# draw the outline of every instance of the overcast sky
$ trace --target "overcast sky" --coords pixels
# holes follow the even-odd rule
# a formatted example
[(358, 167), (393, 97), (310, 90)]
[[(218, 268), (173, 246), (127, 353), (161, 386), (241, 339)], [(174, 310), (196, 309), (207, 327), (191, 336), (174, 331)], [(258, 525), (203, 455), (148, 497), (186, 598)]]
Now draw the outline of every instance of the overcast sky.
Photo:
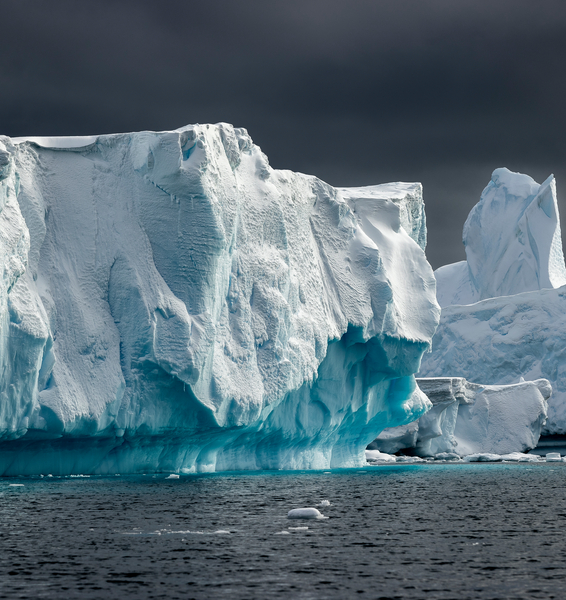
[(204, 1), (83, 0), (3, 0), (1, 4), (0, 67), (0, 135), (73, 135), (176, 128), (186, 124), (224, 121), (246, 128), (268, 156), (272, 166), (311, 173), (336, 186), (365, 185), (401, 180), (423, 182), (429, 233), (428, 258), (434, 267), (465, 258), (461, 237), (463, 222), (497, 166), (531, 174), (539, 183), (551, 173), (556, 175), (564, 228), (566, 213), (566, 2), (562, 0), (342, 0), (208, 0)]

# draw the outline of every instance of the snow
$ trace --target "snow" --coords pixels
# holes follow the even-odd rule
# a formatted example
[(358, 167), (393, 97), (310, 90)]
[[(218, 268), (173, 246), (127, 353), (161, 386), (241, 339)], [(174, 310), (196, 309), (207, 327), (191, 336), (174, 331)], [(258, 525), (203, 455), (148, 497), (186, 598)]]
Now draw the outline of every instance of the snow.
[(327, 518), (317, 509), (313, 507), (306, 508), (302, 508), (294, 509), (288, 512), (287, 519), (323, 519)]
[(484, 299), (549, 288), (556, 288), (566, 284), (566, 269), (563, 255), (555, 181), (552, 175), (540, 185), (527, 175), (512, 172), (505, 168), (499, 168), (494, 171), (490, 182), (483, 192), (480, 200), (470, 213), (464, 226), (463, 237), (467, 260), (439, 268), (435, 273), (438, 289), (436, 294), (442, 307), (458, 304), (470, 304)]
[[(498, 455), (521, 452), (532, 449), (537, 445), (547, 414), (547, 403), (551, 390), (549, 382), (543, 379), (537, 381), (495, 386), (481, 385), (469, 382), (462, 378), (421, 378), (417, 379), (418, 386), (432, 402), (432, 409), (413, 423), (384, 430), (369, 446), (370, 450), (366, 451), (366, 459), (373, 461), (379, 460), (379, 452), (393, 453), (412, 447), (418, 456), (431, 456), (443, 458), (456, 455), (462, 457), (479, 454)], [(378, 452), (375, 458), (369, 453)]]
[(273, 169), (245, 130), (220, 124), (187, 126), (175, 131), (60, 138), (0, 139), (0, 370), (0, 439), (9, 443), (0, 453), (0, 474), (55, 473), (206, 472), (231, 469), (360, 467), (365, 463), (364, 448), (384, 427), (411, 422), (429, 408), (428, 400), (418, 393), (414, 379), (423, 353), (428, 349), (439, 319), (433, 274), (422, 249), (427, 238), (420, 184), (393, 184), (338, 190), (314, 177)]

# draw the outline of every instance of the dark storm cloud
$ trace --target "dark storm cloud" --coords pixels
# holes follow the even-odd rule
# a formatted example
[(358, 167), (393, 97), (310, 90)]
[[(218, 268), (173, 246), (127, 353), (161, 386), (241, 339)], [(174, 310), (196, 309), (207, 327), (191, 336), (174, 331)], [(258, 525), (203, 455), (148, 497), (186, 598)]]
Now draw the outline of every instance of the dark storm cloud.
[[(537, 2), (516, 0), (492, 2), (474, 0), (410, 1), (237, 1), (181, 2), (21, 1), (3, 1), (0, 46), (0, 132), (9, 135), (73, 134), (174, 128), (187, 123), (227, 121), (247, 128), (275, 167), (313, 173), (335, 185), (360, 185), (396, 180), (418, 180), (424, 183), (429, 229), (428, 257), (435, 266), (463, 258), (460, 229), (495, 167), (504, 166), (529, 173), (540, 181), (553, 171), (566, 191), (564, 98), (566, 91), (566, 6), (562, 0)], [(560, 204), (566, 217), (566, 202)]]

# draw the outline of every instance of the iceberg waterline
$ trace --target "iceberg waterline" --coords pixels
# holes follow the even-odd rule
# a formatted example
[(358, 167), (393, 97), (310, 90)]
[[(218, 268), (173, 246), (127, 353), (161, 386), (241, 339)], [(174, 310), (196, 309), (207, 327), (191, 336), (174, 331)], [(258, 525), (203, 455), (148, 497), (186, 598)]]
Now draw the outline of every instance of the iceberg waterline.
[(338, 190), (311, 176), (273, 169), (245, 130), (222, 124), (189, 126), (176, 131), (69, 138), (0, 139), (0, 262), (3, 268), (0, 297), (0, 473), (124, 473), (148, 470), (193, 471), (274, 468), (326, 468), (364, 465), (364, 449), (383, 428), (414, 421), (431, 405), (413, 380), (440, 319), (433, 273), (425, 258), (426, 229), (420, 184), (395, 184)]

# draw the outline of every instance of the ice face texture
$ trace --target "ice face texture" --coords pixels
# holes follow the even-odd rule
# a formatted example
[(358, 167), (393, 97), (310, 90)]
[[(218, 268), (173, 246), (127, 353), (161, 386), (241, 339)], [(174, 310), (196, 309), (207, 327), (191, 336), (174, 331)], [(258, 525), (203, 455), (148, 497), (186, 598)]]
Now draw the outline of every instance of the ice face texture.
[(479, 453), (505, 454), (525, 451), (536, 447), (547, 416), (547, 402), (552, 392), (550, 383), (544, 379), (508, 385), (489, 386), (472, 383), (461, 377), (445, 378), (417, 378), (418, 386), (432, 402), (432, 409), (413, 423), (384, 430), (370, 446), (371, 449), (390, 454), (405, 448), (413, 448), (417, 456), (441, 456), (447, 453), (463, 457)]
[(470, 304), (484, 299), (549, 288), (556, 288), (566, 284), (566, 269), (563, 255), (555, 181), (552, 174), (541, 186), (527, 175), (512, 172), (505, 168), (499, 168), (494, 171), (490, 182), (483, 192), (480, 200), (470, 213), (463, 228), (463, 240), (468, 260), (441, 267), (436, 272), (438, 301), (442, 307), (457, 304)]
[(309, 175), (273, 170), (245, 130), (223, 124), (189, 126), (173, 132), (149, 132), (80, 138), (1, 139), (0, 246), (3, 274), (0, 292), (0, 473), (125, 473), (145, 470), (194, 471), (270, 468), (318, 468), (364, 465), (364, 448), (384, 427), (412, 421), (428, 409), (429, 401), (417, 392), (414, 377), (439, 321), (434, 278), (423, 252), (426, 235), (421, 185), (404, 183), (340, 191)]

